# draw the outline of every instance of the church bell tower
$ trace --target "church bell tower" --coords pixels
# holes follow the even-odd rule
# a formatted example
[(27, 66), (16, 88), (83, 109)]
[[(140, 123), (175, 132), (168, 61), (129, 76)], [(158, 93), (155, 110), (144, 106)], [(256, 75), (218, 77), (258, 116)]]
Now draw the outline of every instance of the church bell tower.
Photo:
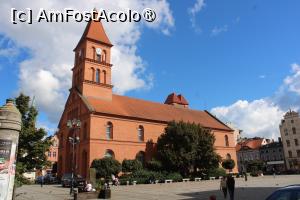
[(112, 93), (111, 72), (111, 47), (113, 46), (110, 41), (106, 34), (101, 22), (91, 20), (87, 25), (83, 34), (79, 42), (74, 50), (75, 54), (74, 68), (72, 69), (73, 73), (72, 82), (72, 88), (77, 90), (83, 95), (88, 97), (90, 96), (101, 99), (110, 100), (112, 99)]

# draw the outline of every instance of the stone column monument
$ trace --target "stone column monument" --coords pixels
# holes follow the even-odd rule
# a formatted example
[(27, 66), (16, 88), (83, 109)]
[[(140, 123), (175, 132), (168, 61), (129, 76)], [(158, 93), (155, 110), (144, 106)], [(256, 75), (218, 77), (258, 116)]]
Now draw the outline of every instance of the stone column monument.
[(5, 105), (0, 108), (0, 200), (10, 200), (12, 199), (14, 184), (15, 173), (16, 163), (16, 152), (18, 144), (19, 133), (21, 129), (21, 115), (19, 111), (15, 106), (12, 99), (8, 99)]

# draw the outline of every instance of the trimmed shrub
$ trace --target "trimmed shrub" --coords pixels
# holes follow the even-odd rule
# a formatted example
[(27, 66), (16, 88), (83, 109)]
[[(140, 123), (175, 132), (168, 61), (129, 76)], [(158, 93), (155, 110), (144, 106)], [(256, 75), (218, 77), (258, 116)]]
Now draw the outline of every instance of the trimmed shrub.
[(223, 159), (222, 166), (224, 169), (232, 170), (235, 166), (235, 161), (232, 159), (225, 159), (224, 161)]
[(221, 176), (226, 176), (226, 172), (225, 169), (221, 168), (217, 168), (209, 170), (208, 175), (210, 177), (214, 177), (219, 178)]
[(117, 175), (121, 170), (121, 164), (116, 160), (112, 158), (106, 157), (107, 158), (97, 159), (93, 160), (92, 165), (91, 163), (91, 168), (95, 168), (96, 170), (96, 174), (97, 178), (111, 178), (111, 176), (112, 174)]
[(183, 181), (181, 180), (183, 179), (180, 173), (174, 172), (175, 173), (171, 173), (166, 176), (166, 179), (171, 179), (175, 182)]
[(129, 160), (125, 159), (124, 161), (123, 159), (122, 166), (122, 171), (125, 172), (134, 172), (142, 169), (143, 167), (141, 162), (135, 159), (136, 160)]
[(162, 169), (162, 164), (159, 160), (153, 159), (150, 161), (146, 162), (146, 163), (145, 165), (148, 170), (153, 171), (161, 171)]

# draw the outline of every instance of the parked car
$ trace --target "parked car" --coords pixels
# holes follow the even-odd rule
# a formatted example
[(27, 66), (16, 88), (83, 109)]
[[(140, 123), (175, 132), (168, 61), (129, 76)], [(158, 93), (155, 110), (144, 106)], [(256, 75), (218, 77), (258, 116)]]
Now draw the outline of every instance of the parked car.
[[(62, 187), (70, 187), (72, 183), (72, 175), (71, 173), (67, 173), (62, 176), (61, 181)], [(78, 175), (74, 175), (74, 187), (76, 187), (80, 189), (84, 188), (85, 184), (85, 180), (82, 176)]]
[(38, 184), (40, 184), (42, 180), (43, 176), (37, 176), (35, 179), (35, 183)]
[(56, 177), (51, 174), (46, 174), (44, 177), (44, 183), (47, 184), (54, 184), (58, 183), (58, 181), (57, 177)]
[(279, 189), (272, 193), (266, 200), (298, 200), (300, 196), (300, 185), (291, 185)]

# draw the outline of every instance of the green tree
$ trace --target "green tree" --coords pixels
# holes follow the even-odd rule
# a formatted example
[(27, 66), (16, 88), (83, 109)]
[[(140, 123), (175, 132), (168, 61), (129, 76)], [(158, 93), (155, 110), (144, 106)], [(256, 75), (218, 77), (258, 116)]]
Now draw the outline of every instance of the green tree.
[(139, 160), (133, 159), (135, 160), (130, 160), (124, 159), (122, 163), (122, 172), (132, 172), (140, 170), (143, 168), (142, 164)]
[(118, 161), (113, 158), (108, 157), (104, 157), (106, 158), (98, 159), (93, 160), (92, 165), (91, 163), (91, 168), (95, 168), (96, 170), (96, 174), (97, 178), (110, 178), (110, 177), (112, 174), (117, 175), (121, 170), (121, 165)]
[(235, 161), (231, 159), (225, 159), (224, 161), (223, 159), (222, 166), (223, 168), (228, 170), (232, 170), (235, 166)]
[(162, 165), (161, 161), (158, 160), (154, 158), (149, 161), (145, 163), (145, 165), (148, 170), (157, 172), (162, 170)]
[(36, 122), (38, 114), (38, 111), (31, 103), (30, 97), (25, 95), (21, 93), (15, 100), (16, 106), (19, 110), (22, 116), (22, 126), (21, 131), (19, 136), (19, 140), (17, 156), (17, 166), (16, 170), (18, 178), (23, 173), (27, 171), (31, 171), (35, 169), (41, 169), (45, 166), (50, 165), (44, 152), (48, 151), (50, 146), (52, 142), (51, 142), (50, 138), (47, 138), (47, 132), (42, 128), (36, 128)]
[(206, 171), (211, 168), (217, 168), (219, 164), (220, 157), (215, 151), (213, 146), (215, 141), (214, 135), (209, 131), (194, 123), (188, 123), (181, 121), (179, 122), (171, 121), (165, 129), (165, 133), (161, 135), (158, 139), (157, 146), (157, 155), (158, 159), (162, 162), (163, 167), (168, 171), (178, 171), (184, 176), (188, 175), (191, 169), (198, 169), (202, 171)]
[(264, 162), (260, 160), (252, 160), (250, 161), (249, 161), (246, 163), (247, 167), (247, 171), (250, 172), (256, 172), (263, 169), (264, 165)]

